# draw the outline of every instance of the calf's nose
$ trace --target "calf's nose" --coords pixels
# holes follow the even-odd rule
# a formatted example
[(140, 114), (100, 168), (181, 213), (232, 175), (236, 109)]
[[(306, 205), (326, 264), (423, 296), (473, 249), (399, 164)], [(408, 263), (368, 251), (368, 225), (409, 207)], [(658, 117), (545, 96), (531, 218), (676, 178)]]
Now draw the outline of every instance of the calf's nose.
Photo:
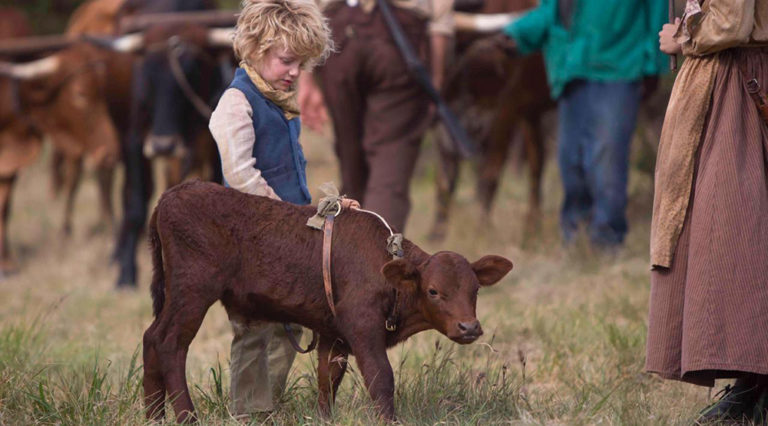
[(458, 323), (458, 327), (461, 332), (466, 335), (481, 335), (482, 331), (479, 320), (472, 320), (474, 321), (460, 322)]

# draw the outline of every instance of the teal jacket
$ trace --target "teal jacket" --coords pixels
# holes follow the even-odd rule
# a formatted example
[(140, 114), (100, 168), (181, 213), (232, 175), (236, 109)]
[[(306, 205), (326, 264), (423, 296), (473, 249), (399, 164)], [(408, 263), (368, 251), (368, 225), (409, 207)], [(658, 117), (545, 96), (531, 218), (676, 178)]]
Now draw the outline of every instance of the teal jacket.
[(561, 95), (567, 83), (575, 79), (583, 79), (597, 81), (628, 81), (640, 79), (645, 76), (662, 74), (668, 61), (658, 46), (658, 33), (666, 20), (666, 2), (662, 0), (575, 0), (571, 24), (567, 30), (562, 24), (558, 16), (558, 0), (541, 0), (540, 5), (506, 27), (503, 32), (515, 40), (520, 53), (527, 54), (543, 50), (552, 97), (556, 99)]

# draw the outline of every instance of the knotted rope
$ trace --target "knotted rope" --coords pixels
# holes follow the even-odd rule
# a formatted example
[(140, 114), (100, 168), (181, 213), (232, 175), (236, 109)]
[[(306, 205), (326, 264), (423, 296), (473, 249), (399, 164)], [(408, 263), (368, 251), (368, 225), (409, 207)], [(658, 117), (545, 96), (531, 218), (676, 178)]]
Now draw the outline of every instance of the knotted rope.
[(326, 218), (330, 216), (337, 216), (347, 209), (351, 209), (370, 214), (378, 218), (385, 226), (391, 235), (387, 239), (387, 250), (393, 257), (393, 259), (398, 259), (403, 257), (403, 235), (400, 233), (394, 233), (390, 226), (383, 217), (375, 212), (367, 210), (361, 208), (359, 202), (340, 194), (335, 185), (331, 182), (327, 182), (318, 187), (326, 196), (320, 199), (317, 209), (317, 213), (308, 219), (306, 225), (314, 229), (322, 230), (324, 226)]

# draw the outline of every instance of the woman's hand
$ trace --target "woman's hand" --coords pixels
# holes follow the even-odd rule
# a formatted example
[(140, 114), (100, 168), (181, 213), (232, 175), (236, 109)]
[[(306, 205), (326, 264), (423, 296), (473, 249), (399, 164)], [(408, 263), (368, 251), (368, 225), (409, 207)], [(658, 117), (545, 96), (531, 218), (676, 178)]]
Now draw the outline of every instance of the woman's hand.
[(681, 54), (682, 52), (681, 46), (674, 38), (674, 37), (681, 22), (680, 18), (676, 18), (674, 24), (664, 24), (662, 29), (659, 33), (659, 42), (660, 50), (665, 53), (670, 55)]

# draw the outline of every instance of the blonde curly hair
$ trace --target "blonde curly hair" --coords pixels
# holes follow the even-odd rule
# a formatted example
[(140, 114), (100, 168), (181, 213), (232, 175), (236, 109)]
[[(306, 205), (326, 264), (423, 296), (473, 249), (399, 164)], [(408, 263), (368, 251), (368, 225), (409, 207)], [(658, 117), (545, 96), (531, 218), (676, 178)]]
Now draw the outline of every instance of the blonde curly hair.
[(268, 50), (274, 46), (285, 48), (300, 58), (305, 69), (310, 69), (315, 65), (325, 60), (333, 50), (333, 42), (327, 20), (313, 0), (243, 0), (241, 12), (238, 17), (233, 43), (234, 54), (241, 60), (252, 66), (264, 58)]

